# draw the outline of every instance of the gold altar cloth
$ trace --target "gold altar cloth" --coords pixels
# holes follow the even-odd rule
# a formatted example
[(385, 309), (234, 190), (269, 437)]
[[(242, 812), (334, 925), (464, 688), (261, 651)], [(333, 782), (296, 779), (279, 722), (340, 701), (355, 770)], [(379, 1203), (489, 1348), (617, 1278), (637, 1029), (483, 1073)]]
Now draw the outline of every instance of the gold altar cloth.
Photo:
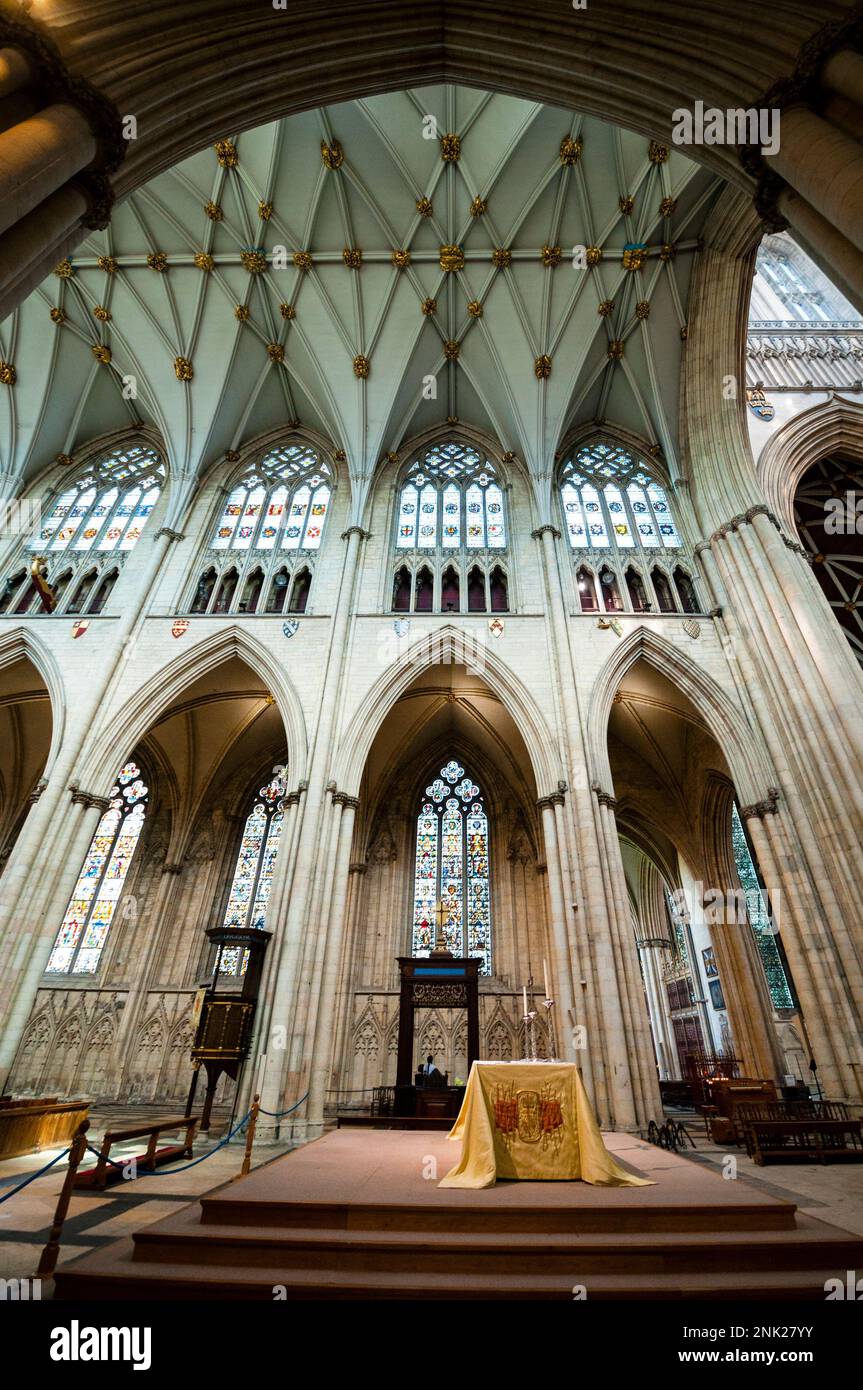
[(536, 1180), (582, 1180), (593, 1185), (626, 1186), (654, 1185), (620, 1167), (606, 1149), (577, 1067), (566, 1062), (514, 1063), (474, 1062), (458, 1118), (448, 1138), (463, 1140), (462, 1160), (439, 1182), (439, 1187), (483, 1188), (493, 1186), (497, 1178)]

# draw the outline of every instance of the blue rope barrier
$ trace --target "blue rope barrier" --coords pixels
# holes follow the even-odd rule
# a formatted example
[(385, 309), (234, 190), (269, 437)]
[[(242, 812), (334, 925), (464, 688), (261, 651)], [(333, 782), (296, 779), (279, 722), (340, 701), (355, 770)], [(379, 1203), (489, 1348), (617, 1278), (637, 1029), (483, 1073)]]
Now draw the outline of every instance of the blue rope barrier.
[[(246, 1127), (251, 1116), (251, 1109), (244, 1118), (221, 1140), (208, 1152), (179, 1167), (174, 1168), (167, 1166), (135, 1173), (135, 1178), (171, 1175), (187, 1170), (210, 1157), (229, 1142), (238, 1133)], [(106, 1162), (115, 1168), (123, 1169), (130, 1163), (131, 1159), (119, 1162), (106, 1157)], [(88, 1144), (88, 1149), (98, 1157), (102, 1156)], [(84, 1171), (92, 1173), (93, 1169)], [(134, 1180), (128, 1177), (127, 1181)]]
[(258, 1113), (273, 1118), (281, 1118), (290, 1114), (295, 1110), (308, 1098), (309, 1092), (307, 1091), (295, 1104), (288, 1109), (280, 1112), (270, 1112), (260, 1107)]
[(71, 1149), (67, 1148), (44, 1167), (28, 1177), (10, 1191), (0, 1198), (0, 1205), (27, 1186), (33, 1181), (47, 1172), (57, 1163), (69, 1154)]

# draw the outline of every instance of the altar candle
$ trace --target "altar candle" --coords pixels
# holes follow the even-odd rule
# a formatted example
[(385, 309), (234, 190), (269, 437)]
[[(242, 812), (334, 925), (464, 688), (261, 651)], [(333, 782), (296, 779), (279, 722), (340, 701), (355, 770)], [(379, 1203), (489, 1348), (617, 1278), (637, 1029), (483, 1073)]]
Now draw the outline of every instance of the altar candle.
[(523, 985), (524, 1014), (525, 1018), (528, 1013), (528, 1007), (527, 990), (526, 985)]
[(545, 999), (552, 999), (551, 993), (550, 993), (546, 960), (543, 958), (543, 971), (545, 995)]

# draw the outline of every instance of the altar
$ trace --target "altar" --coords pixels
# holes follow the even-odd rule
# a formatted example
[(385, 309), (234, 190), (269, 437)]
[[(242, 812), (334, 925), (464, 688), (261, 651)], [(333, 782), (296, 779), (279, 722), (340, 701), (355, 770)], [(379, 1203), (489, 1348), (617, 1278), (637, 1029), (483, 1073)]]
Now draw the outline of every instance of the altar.
[(580, 1180), (596, 1186), (643, 1186), (652, 1184), (620, 1167), (606, 1148), (576, 1064), (562, 1062), (473, 1062), (459, 1117), (448, 1138), (462, 1141), (461, 1161), (439, 1182), (440, 1188), (492, 1188), (498, 1178), (530, 1180)]

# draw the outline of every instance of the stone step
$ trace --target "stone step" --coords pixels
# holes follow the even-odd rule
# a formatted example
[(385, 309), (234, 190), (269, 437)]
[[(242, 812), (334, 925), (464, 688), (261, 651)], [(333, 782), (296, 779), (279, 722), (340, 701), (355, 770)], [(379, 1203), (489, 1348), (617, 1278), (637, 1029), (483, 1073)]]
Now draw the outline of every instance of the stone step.
[(749, 1232), (665, 1232), (656, 1234), (500, 1232), (491, 1213), (484, 1233), (385, 1229), (275, 1228), (202, 1225), (192, 1207), (135, 1234), (134, 1255), (135, 1262), (170, 1262), (228, 1268), (269, 1266), (276, 1261), (295, 1268), (410, 1270), (420, 1264), (430, 1272), (456, 1274), (529, 1269), (538, 1262), (559, 1273), (615, 1272), (624, 1264), (635, 1273), (758, 1270), (831, 1267), (835, 1273), (863, 1263), (863, 1240), (802, 1215), (793, 1231), (762, 1232), (754, 1244)]
[(138, 1263), (132, 1260), (133, 1244), (129, 1238), (85, 1258), (78, 1273), (75, 1261), (57, 1271), (55, 1297), (59, 1299), (127, 1300), (132, 1299), (274, 1300), (274, 1290), (283, 1290), (288, 1301), (303, 1299), (367, 1299), (427, 1301), (433, 1299), (573, 1300), (575, 1286), (585, 1284), (588, 1301), (609, 1300), (824, 1300), (824, 1281), (837, 1275), (834, 1267), (787, 1271), (701, 1271), (697, 1275), (654, 1272), (644, 1276), (630, 1270), (579, 1278), (579, 1274), (546, 1271), (474, 1272), (441, 1278), (427, 1269), (393, 1272), (365, 1268), (358, 1272), (342, 1269), (306, 1269), (277, 1264), (259, 1268), (237, 1267), (226, 1280), (224, 1269), (189, 1268), (172, 1262)]
[[(230, 1186), (201, 1200), (201, 1224), (297, 1228), (403, 1230), (418, 1232), (483, 1232), (489, 1229), (490, 1212), (479, 1193), (474, 1201), (465, 1200), (468, 1194), (458, 1193), (460, 1201), (424, 1207), (408, 1204), (349, 1201), (322, 1202), (284, 1199), (268, 1202), (257, 1198), (246, 1202), (234, 1195)], [(607, 1206), (562, 1207), (554, 1204), (493, 1209), (494, 1229), (512, 1233), (570, 1233), (707, 1232), (717, 1229), (717, 1208), (716, 1204), (628, 1206), (616, 1202), (611, 1195)], [(765, 1202), (723, 1203), (720, 1220), (724, 1230), (756, 1232), (794, 1229), (796, 1206), (769, 1198)]]

